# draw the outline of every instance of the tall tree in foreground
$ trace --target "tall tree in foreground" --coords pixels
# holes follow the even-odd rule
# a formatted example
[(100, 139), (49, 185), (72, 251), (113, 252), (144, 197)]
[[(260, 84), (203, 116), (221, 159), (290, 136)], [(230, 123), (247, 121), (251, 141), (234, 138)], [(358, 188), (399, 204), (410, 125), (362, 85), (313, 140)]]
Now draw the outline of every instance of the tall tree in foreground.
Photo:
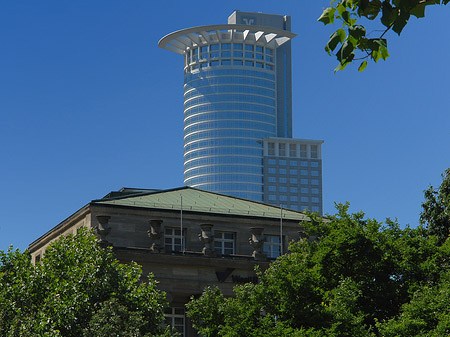
[(420, 220), (422, 224), (426, 224), (430, 234), (435, 235), (438, 237), (441, 244), (446, 240), (449, 235), (450, 227), (450, 169), (447, 169), (442, 175), (443, 180), (438, 189), (431, 186), (425, 191), (425, 201), (422, 205), (423, 210), (420, 216)]
[(191, 301), (188, 305), (188, 313), (199, 332), (206, 336), (374, 336), (380, 336), (381, 329), (388, 330), (382, 324), (398, 317), (406, 305), (429, 287), (434, 289), (442, 284), (441, 279), (449, 275), (449, 265), (450, 243), (438, 245), (437, 237), (428, 235), (428, 231), (423, 227), (401, 229), (397, 223), (389, 220), (384, 227), (377, 221), (365, 218), (363, 213), (348, 214), (348, 205), (338, 205), (338, 213), (325, 222), (317, 218), (310, 224), (305, 224), (310, 238), (290, 244), (290, 252), (274, 261), (266, 271), (258, 271), (259, 283), (255, 285), (249, 284), (235, 287), (235, 298), (225, 298), (218, 289), (207, 289), (199, 299)]
[[(362, 60), (358, 71), (364, 70), (367, 65), (367, 59), (371, 59), (376, 62), (381, 59), (385, 60), (389, 55), (387, 47), (386, 33), (391, 30), (400, 35), (412, 15), (422, 19), (425, 15), (425, 10), (427, 6), (434, 5), (447, 5), (450, 0), (332, 0), (329, 7), (323, 10), (322, 15), (317, 19), (326, 25), (335, 23), (336, 21), (342, 23), (342, 27), (332, 34), (325, 48), (330, 55), (334, 52), (339, 64), (334, 71), (343, 70), (350, 63), (357, 60)], [(365, 28), (370, 21), (374, 21), (376, 27), (369, 31)]]
[(111, 250), (99, 247), (94, 236), (83, 227), (78, 234), (60, 238), (47, 249), (44, 256), (36, 266), (32, 265), (30, 256), (27, 252), (21, 253), (17, 251), (0, 252), (0, 335), (9, 337), (42, 336), (50, 337), (111, 336), (130, 337), (171, 335), (162, 328), (161, 324), (164, 318), (165, 297), (156, 287), (156, 281), (150, 276), (147, 282), (141, 282), (141, 268), (136, 264), (123, 265), (118, 262)]

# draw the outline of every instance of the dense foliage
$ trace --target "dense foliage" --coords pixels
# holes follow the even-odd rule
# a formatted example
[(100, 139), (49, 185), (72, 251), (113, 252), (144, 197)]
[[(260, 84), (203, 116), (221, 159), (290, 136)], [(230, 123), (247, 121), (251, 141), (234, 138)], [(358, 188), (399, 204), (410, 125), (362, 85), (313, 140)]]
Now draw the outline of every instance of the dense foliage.
[(425, 201), (422, 205), (423, 210), (420, 217), (421, 224), (426, 224), (431, 234), (436, 235), (439, 239), (440, 243), (444, 242), (448, 237), (450, 228), (450, 169), (447, 169), (442, 176), (443, 180), (439, 188), (435, 189), (432, 185), (425, 192)]
[(164, 332), (160, 324), (164, 318), (165, 297), (156, 287), (156, 281), (150, 276), (148, 282), (141, 282), (141, 268), (136, 264), (123, 265), (116, 260), (111, 250), (99, 247), (94, 236), (85, 229), (81, 229), (78, 234), (60, 238), (47, 249), (44, 256), (35, 267), (31, 262), (30, 255), (26, 252), (22, 253), (11, 249), (7, 252), (0, 252), (0, 336), (16, 337), (27, 336), (67, 337), (94, 336), (114, 336), (129, 337), (171, 335)]
[[(337, 205), (338, 213), (325, 221), (311, 215), (314, 221), (305, 224), (309, 238), (290, 243), (290, 252), (276, 260), (264, 271), (258, 271), (259, 283), (236, 286), (234, 298), (225, 298), (217, 288), (207, 288), (201, 297), (188, 303), (188, 315), (192, 319), (194, 327), (205, 336), (389, 336), (439, 336), (450, 335), (450, 241), (435, 235), (434, 223), (429, 220), (430, 227), (406, 228), (402, 229), (395, 221), (387, 220), (384, 226), (375, 220), (365, 218), (363, 213), (349, 214), (347, 205)], [(431, 186), (426, 195), (423, 217), (427, 214), (431, 204), (442, 201), (448, 211), (450, 203), (448, 189), (449, 170), (445, 172), (443, 185), (436, 191)], [(437, 199), (429, 199), (430, 192)]]
[[(384, 35), (391, 29), (399, 35), (407, 24), (411, 16), (421, 18), (425, 16), (425, 7), (431, 5), (448, 4), (450, 0), (337, 0), (332, 0), (330, 6), (324, 10), (318, 20), (324, 23), (325, 25), (335, 23), (336, 20), (342, 23), (342, 27), (332, 34), (325, 48), (330, 55), (337, 49), (335, 54), (339, 63), (335, 71), (342, 70), (350, 63), (355, 60), (363, 60), (359, 68), (360, 72), (365, 69), (369, 58), (376, 62), (381, 59), (385, 60), (389, 55), (387, 48), (387, 41)], [(381, 29), (377, 28), (373, 30), (377, 35), (369, 34), (366, 29), (368, 20), (380, 22), (382, 26)]]

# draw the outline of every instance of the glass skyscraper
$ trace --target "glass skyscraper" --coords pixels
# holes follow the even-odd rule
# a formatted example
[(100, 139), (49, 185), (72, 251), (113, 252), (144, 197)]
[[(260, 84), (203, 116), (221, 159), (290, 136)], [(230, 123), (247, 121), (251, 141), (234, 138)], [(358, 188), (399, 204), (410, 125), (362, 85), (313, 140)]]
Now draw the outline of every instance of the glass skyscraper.
[[(160, 40), (159, 47), (184, 55), (184, 184), (193, 187), (243, 198), (271, 203), (281, 203), (269, 199), (265, 185), (267, 170), (264, 149), (269, 138), (292, 138), (291, 48), (290, 41), (295, 35), (290, 30), (290, 16), (235, 11), (230, 17), (227, 24), (194, 27), (177, 31), (166, 36)], [(283, 203), (289, 208), (291, 204)]]

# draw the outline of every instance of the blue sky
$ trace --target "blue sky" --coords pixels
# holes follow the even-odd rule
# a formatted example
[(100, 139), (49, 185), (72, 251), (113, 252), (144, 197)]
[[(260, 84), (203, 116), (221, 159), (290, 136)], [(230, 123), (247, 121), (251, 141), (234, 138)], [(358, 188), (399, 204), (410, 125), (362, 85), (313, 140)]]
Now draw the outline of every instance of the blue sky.
[(183, 155), (182, 134), (182, 56), (157, 48), (157, 42), (162, 36), (179, 29), (200, 25), (225, 23), (234, 9), (292, 15), (292, 31), (299, 35), (292, 41), (293, 55), (294, 138), (323, 139), (324, 211), (334, 213), (334, 202), (351, 202), (351, 211), (364, 210), (369, 217), (383, 221), (386, 217), (397, 218), (402, 225), (417, 226), (424, 188), (441, 183), (440, 175), (450, 164), (450, 45), (448, 41), (450, 6), (429, 8), (424, 19), (412, 19), (399, 39), (393, 32), (388, 35), (390, 56), (387, 62), (372, 64), (361, 74), (356, 65), (334, 75), (336, 60), (325, 53), (323, 48), (333, 30), (315, 21), (329, 1), (202, 1), (105, 1), (17, 0), (0, 3), (0, 181), (2, 192), (0, 198), (0, 251), (11, 245), (21, 249), (90, 201), (122, 187), (169, 188), (182, 186)]

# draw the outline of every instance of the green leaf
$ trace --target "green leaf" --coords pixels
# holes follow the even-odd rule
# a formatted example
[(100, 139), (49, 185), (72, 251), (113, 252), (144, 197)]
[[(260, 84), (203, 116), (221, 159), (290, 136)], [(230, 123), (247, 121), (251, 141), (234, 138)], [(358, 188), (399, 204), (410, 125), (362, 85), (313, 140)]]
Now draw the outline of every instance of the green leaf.
[(426, 5), (424, 4), (419, 4), (410, 11), (410, 13), (418, 18), (422, 18), (425, 17), (425, 9)]
[(382, 24), (386, 27), (390, 27), (394, 22), (398, 16), (398, 9), (393, 7), (392, 6), (389, 2), (385, 1), (382, 5), (382, 15), (381, 20)]
[(359, 4), (361, 11), (365, 11), (368, 7), (369, 3), (369, 0), (360, 0), (360, 4)]
[(324, 10), (322, 14), (318, 19), (318, 21), (323, 22), (325, 25), (330, 24), (334, 22), (334, 19), (336, 8), (332, 7), (329, 7)]
[(342, 16), (343, 20), (347, 23), (350, 24), (350, 12), (346, 11), (344, 11), (341, 16)]
[(358, 15), (367, 17), (370, 20), (374, 20), (378, 15), (381, 9), (382, 5), (382, 4), (381, 0), (373, 0), (368, 3), (367, 7), (363, 8), (361, 5), (358, 10)]
[(364, 70), (367, 66), (367, 61), (363, 61), (359, 67), (358, 70), (360, 72), (364, 71)]
[(340, 42), (343, 43), (345, 39), (346, 35), (346, 34), (345, 30), (341, 28), (342, 29), (339, 29), (336, 31), (338, 34), (340, 38)]
[(345, 11), (346, 11), (346, 7), (341, 4), (339, 4), (336, 8), (340, 16), (342, 16)]
[(347, 60), (352, 52), (354, 51), (354, 47), (352, 43), (351, 42), (347, 40), (342, 46), (340, 50), (337, 53), (337, 58), (341, 63)]
[[(331, 55), (330, 51), (334, 51), (339, 42), (343, 42), (345, 38), (345, 32), (343, 29), (339, 29), (339, 30), (335, 32), (330, 36), (330, 40), (328, 42), (325, 47), (325, 50)], [(343, 32), (343, 37), (342, 35)]]
[(387, 46), (380, 46), (379, 52), (381, 53), (381, 58), (384, 60), (386, 60), (389, 55), (388, 51), (386, 47)]
[(356, 39), (360, 39), (360, 38), (365, 36), (366, 35), (366, 31), (364, 27), (359, 25), (355, 26), (350, 26), (349, 29), (349, 34), (355, 38)]
[(409, 19), (410, 15), (407, 11), (403, 10), (401, 10), (399, 16), (396, 18), (392, 29), (395, 32), (399, 35), (401, 34), (401, 32), (406, 25)]

